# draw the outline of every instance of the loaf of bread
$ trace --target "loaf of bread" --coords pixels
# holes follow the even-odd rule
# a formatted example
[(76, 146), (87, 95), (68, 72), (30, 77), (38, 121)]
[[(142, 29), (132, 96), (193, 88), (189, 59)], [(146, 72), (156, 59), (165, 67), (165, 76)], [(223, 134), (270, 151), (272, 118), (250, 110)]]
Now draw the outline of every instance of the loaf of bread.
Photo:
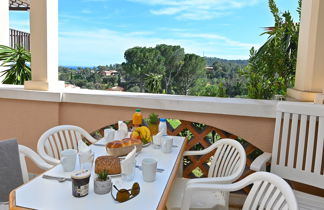
[(113, 141), (107, 144), (107, 147), (110, 148), (118, 148), (130, 146), (135, 145), (142, 144), (142, 141), (140, 139), (136, 139), (126, 138), (122, 140)]
[(100, 173), (103, 171), (107, 171), (109, 175), (120, 174), (121, 172), (120, 158), (113, 156), (99, 156), (95, 161), (95, 173)]
[(134, 146), (136, 147), (136, 151), (139, 152), (142, 150), (142, 141), (139, 139), (134, 139), (126, 138), (126, 139), (115, 141), (108, 143), (106, 146), (107, 153), (110, 155), (117, 156), (122, 156), (126, 155), (133, 150)]

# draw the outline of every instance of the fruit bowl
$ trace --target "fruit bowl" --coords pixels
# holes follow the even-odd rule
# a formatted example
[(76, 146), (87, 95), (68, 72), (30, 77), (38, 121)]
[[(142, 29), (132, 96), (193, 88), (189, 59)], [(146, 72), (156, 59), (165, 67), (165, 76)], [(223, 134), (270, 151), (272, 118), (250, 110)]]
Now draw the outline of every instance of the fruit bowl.
[(152, 140), (151, 133), (148, 127), (144, 126), (140, 126), (142, 127), (138, 127), (132, 132), (131, 137), (133, 139), (139, 139), (141, 140), (143, 144), (148, 146), (149, 144)]
[(147, 147), (152, 144), (150, 143), (152, 142), (149, 142), (147, 143), (142, 145), (143, 148)]

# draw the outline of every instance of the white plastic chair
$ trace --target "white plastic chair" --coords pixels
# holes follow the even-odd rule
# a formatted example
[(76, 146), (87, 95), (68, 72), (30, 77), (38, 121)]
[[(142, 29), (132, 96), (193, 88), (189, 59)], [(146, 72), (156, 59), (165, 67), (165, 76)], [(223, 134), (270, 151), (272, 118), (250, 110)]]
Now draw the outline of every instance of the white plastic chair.
[[(243, 147), (238, 141), (231, 139), (222, 139), (217, 141), (206, 149), (199, 151), (186, 151), (183, 156), (202, 155), (207, 154), (216, 149), (216, 151), (213, 157), (210, 168), (209, 167), (208, 178), (199, 178), (195, 179), (177, 178), (175, 181), (167, 203), (167, 210), (176, 209), (180, 209), (181, 207), (183, 195), (187, 186), (191, 184), (197, 183), (204, 184), (216, 184), (231, 183), (237, 180), (242, 174), (245, 168), (246, 160), (246, 155), (245, 151)], [(193, 196), (191, 202), (191, 208), (208, 209), (214, 209), (215, 206), (219, 206), (224, 209), (228, 208), (229, 193), (220, 191), (218, 191), (213, 193), (205, 192), (198, 193)]]
[[(324, 141), (324, 106), (315, 104), (303, 103), (282, 102), (277, 105), (276, 121), (272, 153), (265, 153), (258, 157), (250, 166), (251, 170), (258, 171), (264, 171), (266, 167), (266, 163), (271, 160), (271, 172), (285, 179), (298, 182), (324, 189), (324, 177), (323, 172), (324, 155), (323, 151)], [(324, 209), (324, 197), (315, 196), (295, 190), (300, 209)]]
[[(47, 170), (51, 169), (53, 166), (47, 163), (35, 152), (31, 149), (27, 147), (22, 145), (18, 145), (19, 154), (21, 169), (23, 180), (24, 184), (25, 183), (29, 181), (29, 176), (26, 161), (26, 157), (33, 161), (38, 167), (42, 169)], [(7, 210), (9, 209), (8, 202), (0, 202), (0, 210)]]
[(81, 128), (77, 126), (69, 125), (61, 125), (52, 128), (48, 130), (43, 134), (41, 136), (38, 141), (37, 150), (39, 154), (44, 160), (53, 165), (56, 165), (60, 163), (60, 152), (65, 149), (77, 149), (77, 144), (78, 140), (81, 140), (84, 136), (90, 143), (95, 143), (97, 140), (92, 137), (88, 132)]
[(28, 182), (29, 180), (28, 171), (26, 163), (26, 157), (33, 161), (38, 167), (44, 170), (48, 170), (52, 168), (53, 166), (44, 161), (38, 154), (31, 149), (27, 147), (22, 145), (18, 145), (20, 160), (21, 169), (24, 183)]
[(235, 183), (231, 184), (206, 184), (196, 183), (187, 185), (182, 203), (181, 210), (189, 210), (191, 201), (198, 192), (205, 194), (212, 194), (219, 191), (226, 192), (231, 192), (240, 190), (249, 185), (253, 184), (252, 188), (247, 197), (245, 201), (243, 206), (243, 210), (280, 210), (278, 209), (287, 210), (298, 210), (298, 205), (294, 193), (289, 185), (281, 178), (277, 175), (265, 172), (256, 172), (241, 180)]

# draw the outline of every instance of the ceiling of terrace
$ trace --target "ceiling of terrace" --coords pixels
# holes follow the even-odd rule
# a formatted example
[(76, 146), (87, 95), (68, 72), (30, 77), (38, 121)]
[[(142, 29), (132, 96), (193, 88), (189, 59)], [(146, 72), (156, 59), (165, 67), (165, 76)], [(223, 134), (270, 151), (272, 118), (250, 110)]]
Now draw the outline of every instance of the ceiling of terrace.
[(9, 9), (12, 10), (29, 10), (30, 6), (30, 0), (9, 0)]

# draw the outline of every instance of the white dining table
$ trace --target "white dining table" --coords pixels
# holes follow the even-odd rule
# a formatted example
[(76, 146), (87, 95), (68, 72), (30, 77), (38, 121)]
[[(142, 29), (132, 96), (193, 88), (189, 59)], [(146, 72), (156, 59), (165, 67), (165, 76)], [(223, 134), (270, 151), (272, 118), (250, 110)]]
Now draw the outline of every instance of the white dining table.
[[(94, 193), (93, 186), (95, 175), (93, 171), (90, 178), (89, 189), (89, 194), (81, 198), (72, 197), (72, 185), (71, 181), (59, 182), (55, 180), (51, 180), (42, 178), (43, 174), (55, 176), (69, 177), (70, 173), (64, 172), (60, 164), (38, 176), (10, 193), (10, 209), (16, 210), (21, 209), (56, 210), (92, 210), (109, 209), (114, 210), (122, 209), (143, 210), (164, 209), (171, 186), (173, 181), (177, 175), (177, 170), (181, 162), (182, 156), (185, 149), (186, 141), (185, 137), (179, 137), (173, 136), (173, 145), (172, 152), (167, 154), (162, 152), (161, 149), (156, 149), (151, 145), (142, 149), (136, 157), (136, 164), (139, 166), (144, 158), (153, 158), (157, 160), (159, 168), (165, 169), (162, 173), (156, 172), (156, 180), (153, 182), (144, 182), (141, 169), (136, 168), (134, 180), (130, 181), (123, 181), (120, 176), (112, 176), (110, 180), (120, 188), (129, 189), (135, 181), (140, 184), (140, 193), (132, 199), (123, 203), (119, 203), (112, 198), (111, 193), (100, 195)], [(107, 155), (107, 153), (104, 146), (99, 146), (91, 145), (91, 150), (95, 153), (95, 157)], [(76, 163), (76, 170), (80, 166)]]

